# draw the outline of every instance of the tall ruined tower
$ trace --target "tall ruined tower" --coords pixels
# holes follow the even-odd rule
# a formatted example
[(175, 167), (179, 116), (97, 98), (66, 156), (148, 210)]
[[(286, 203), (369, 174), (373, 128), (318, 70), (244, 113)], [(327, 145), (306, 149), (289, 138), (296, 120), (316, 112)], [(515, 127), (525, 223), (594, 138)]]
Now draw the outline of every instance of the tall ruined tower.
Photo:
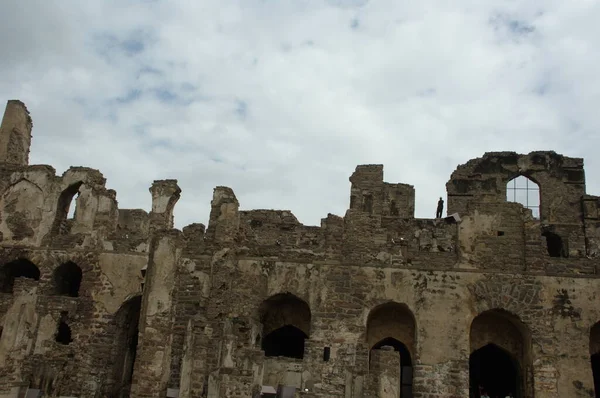
[(31, 140), (32, 121), (25, 104), (18, 100), (9, 100), (7, 104), (0, 128), (0, 162), (21, 165), (28, 165)]

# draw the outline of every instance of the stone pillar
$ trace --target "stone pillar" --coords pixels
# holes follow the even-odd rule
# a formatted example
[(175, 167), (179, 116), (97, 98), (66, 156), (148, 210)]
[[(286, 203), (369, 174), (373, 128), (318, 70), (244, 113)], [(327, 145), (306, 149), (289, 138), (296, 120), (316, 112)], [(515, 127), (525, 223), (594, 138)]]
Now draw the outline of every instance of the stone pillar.
[(151, 240), (149, 259), (143, 295), (139, 327), (139, 340), (133, 378), (131, 398), (152, 397), (165, 397), (171, 369), (171, 351), (175, 309), (174, 310), (175, 278), (177, 270), (177, 264), (181, 255), (183, 240), (181, 232), (175, 230), (158, 232)]
[(0, 128), (0, 162), (21, 165), (28, 165), (31, 141), (32, 121), (25, 104), (18, 100), (9, 100), (7, 104)]
[(378, 398), (396, 398), (400, 396), (400, 373), (401, 367), (400, 358), (400, 354), (391, 347), (384, 346), (380, 349), (371, 351), (371, 357), (370, 370), (373, 383), (372, 386), (372, 391)]
[(174, 224), (173, 215), (174, 207), (180, 197), (181, 190), (177, 184), (177, 180), (170, 179), (172, 180), (155, 180), (150, 189), (152, 196), (152, 209), (150, 215), (150, 233), (163, 229), (172, 229)]
[(211, 202), (211, 210), (208, 228), (205, 235), (210, 239), (220, 242), (233, 242), (239, 227), (239, 203), (232, 189), (228, 187), (219, 186), (214, 189), (213, 198)]

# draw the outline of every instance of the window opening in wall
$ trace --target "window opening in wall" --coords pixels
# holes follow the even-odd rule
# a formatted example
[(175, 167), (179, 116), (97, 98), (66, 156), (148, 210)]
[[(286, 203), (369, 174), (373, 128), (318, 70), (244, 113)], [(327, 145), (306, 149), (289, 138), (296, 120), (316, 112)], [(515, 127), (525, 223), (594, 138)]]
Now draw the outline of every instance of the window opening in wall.
[(549, 256), (554, 257), (567, 257), (568, 253), (563, 242), (562, 238), (558, 235), (554, 233), (547, 231), (541, 234), (546, 238), (547, 248)]
[(507, 201), (512, 202), (520, 203), (526, 208), (531, 210), (534, 218), (539, 219), (540, 217), (540, 190), (538, 185), (527, 177), (521, 175), (513, 179), (507, 183)]
[(82, 269), (74, 263), (70, 261), (59, 266), (54, 273), (54, 279), (56, 294), (73, 297), (79, 297), (79, 291), (82, 278)]
[[(76, 195), (78, 196), (82, 182), (77, 182), (79, 183), (72, 184), (61, 193), (58, 200), (55, 218), (52, 228), (52, 234), (68, 234), (69, 230), (67, 220), (73, 218), (76, 214)], [(70, 215), (72, 211), (72, 218)]]
[[(70, 344), (72, 341), (71, 330), (67, 323), (66, 323), (65, 319), (61, 319), (60, 323), (59, 321), (57, 332), (55, 337), (55, 341), (61, 344), (66, 345)], [(63, 318), (65, 318), (64, 315)]]
[(4, 293), (12, 293), (14, 285), (15, 278), (27, 278), (35, 280), (40, 280), (40, 271), (33, 263), (26, 259), (19, 259), (5, 264), (0, 270), (0, 290)]
[(68, 208), (67, 217), (67, 219), (73, 219), (75, 218), (75, 214), (77, 199), (79, 198), (80, 192), (78, 191), (72, 198)]
[(110, 396), (122, 398), (127, 398), (130, 394), (131, 384), (133, 377), (134, 366), (137, 354), (137, 350), (139, 329), (139, 321), (142, 301), (140, 296), (136, 296), (123, 304), (115, 316), (115, 333), (116, 337), (113, 347), (113, 355), (115, 359), (113, 371), (113, 383)]
[(509, 393), (515, 395), (519, 388), (518, 383), (519, 375), (518, 364), (510, 355), (510, 354), (494, 344), (488, 344), (472, 353), (469, 360), (471, 397), (479, 397), (484, 390), (491, 397), (506, 397)]
[(264, 301), (259, 310), (261, 322), (263, 326), (263, 335), (261, 347), (264, 352), (266, 357), (276, 357), (280, 356), (284, 357), (302, 359), (304, 354), (305, 340), (309, 338), (311, 315), (310, 310), (307, 303), (292, 294), (285, 293), (283, 294), (278, 294)]
[(324, 347), (323, 357), (323, 361), (326, 362), (328, 362), (330, 358), (330, 347)]

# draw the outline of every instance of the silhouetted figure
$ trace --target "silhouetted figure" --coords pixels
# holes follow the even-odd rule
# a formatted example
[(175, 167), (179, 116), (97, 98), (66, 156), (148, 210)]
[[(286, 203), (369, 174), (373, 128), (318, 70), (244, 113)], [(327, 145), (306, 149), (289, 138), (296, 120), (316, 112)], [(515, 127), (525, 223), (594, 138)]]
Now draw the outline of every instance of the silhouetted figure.
[(442, 218), (443, 209), (444, 205), (444, 202), (442, 198), (440, 197), (437, 205), (436, 218)]

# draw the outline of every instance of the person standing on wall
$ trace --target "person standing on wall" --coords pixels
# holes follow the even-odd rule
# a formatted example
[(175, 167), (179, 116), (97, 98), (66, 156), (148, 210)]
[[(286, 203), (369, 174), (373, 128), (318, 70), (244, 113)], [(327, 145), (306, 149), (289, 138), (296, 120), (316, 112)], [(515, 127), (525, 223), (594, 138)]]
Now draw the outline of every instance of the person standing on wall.
[(442, 214), (444, 205), (444, 201), (443, 201), (442, 197), (440, 197), (437, 205), (436, 218), (442, 218)]

